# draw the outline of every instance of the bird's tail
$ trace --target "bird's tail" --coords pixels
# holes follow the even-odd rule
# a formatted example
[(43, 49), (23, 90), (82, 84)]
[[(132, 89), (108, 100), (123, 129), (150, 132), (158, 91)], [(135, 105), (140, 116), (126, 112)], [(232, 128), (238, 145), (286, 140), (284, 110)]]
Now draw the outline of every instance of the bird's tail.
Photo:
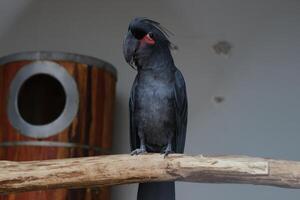
[(153, 182), (149, 183), (141, 183), (139, 184), (138, 195), (137, 200), (175, 200), (175, 183), (173, 182)]

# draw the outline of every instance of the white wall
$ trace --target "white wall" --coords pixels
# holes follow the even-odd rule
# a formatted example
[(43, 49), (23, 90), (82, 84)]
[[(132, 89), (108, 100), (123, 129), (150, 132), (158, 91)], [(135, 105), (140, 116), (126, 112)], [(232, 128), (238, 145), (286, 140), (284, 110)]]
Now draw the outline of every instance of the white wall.
[[(27, 50), (54, 50), (75, 52), (95, 56), (111, 62), (118, 70), (118, 78), (116, 116), (114, 138), (114, 153), (129, 153), (128, 120), (128, 100), (129, 92), (135, 73), (124, 61), (121, 48), (123, 37), (127, 29), (128, 22), (135, 16), (146, 16), (157, 20), (177, 34), (172, 40), (181, 48), (174, 55), (175, 61), (184, 74), (188, 86), (189, 104), (189, 119), (186, 152), (192, 154), (239, 154), (286, 159), (300, 160), (300, 87), (300, 55), (300, 2), (296, 0), (254, 0), (250, 1), (226, 0), (151, 1), (141, 0), (128, 1), (70, 0), (17, 0), (1, 0), (0, 39), (0, 55)], [(218, 184), (205, 184), (177, 183), (177, 200), (208, 199), (269, 199), (280, 199), (299, 200), (300, 190), (283, 189), (261, 186)], [(135, 200), (136, 185), (126, 185), (113, 188), (113, 200)], [(214, 54), (210, 47), (218, 40), (227, 40), (235, 46), (229, 59)], [(225, 101), (217, 106), (212, 100), (213, 96), (225, 96)]]

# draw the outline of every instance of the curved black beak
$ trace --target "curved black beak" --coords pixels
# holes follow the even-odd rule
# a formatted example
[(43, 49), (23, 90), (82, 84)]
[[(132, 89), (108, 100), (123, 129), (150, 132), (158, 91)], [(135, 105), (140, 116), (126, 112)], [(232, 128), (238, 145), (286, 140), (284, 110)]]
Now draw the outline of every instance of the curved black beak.
[(134, 57), (139, 44), (139, 41), (135, 38), (131, 32), (132, 31), (128, 31), (127, 35), (125, 37), (123, 44), (123, 51), (124, 57), (127, 63), (134, 68), (133, 66), (134, 64)]

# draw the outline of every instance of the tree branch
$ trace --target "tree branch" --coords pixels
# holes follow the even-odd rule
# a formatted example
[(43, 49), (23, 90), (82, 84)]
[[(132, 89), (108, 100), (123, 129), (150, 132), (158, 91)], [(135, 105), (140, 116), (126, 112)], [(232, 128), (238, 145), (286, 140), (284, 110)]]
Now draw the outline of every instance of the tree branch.
[(0, 161), (0, 193), (4, 193), (51, 189), (58, 188), (74, 188), (98, 186), (160, 181), (180, 181), (210, 183), (240, 183), (247, 184), (266, 185), (290, 188), (296, 188), (300, 189), (300, 162), (247, 157), (243, 156), (190, 156), (178, 154), (173, 154), (164, 159), (162, 155), (156, 154), (151, 154), (147, 155), (134, 156), (126, 155), (115, 155), (56, 160), (40, 161), (22, 162)]

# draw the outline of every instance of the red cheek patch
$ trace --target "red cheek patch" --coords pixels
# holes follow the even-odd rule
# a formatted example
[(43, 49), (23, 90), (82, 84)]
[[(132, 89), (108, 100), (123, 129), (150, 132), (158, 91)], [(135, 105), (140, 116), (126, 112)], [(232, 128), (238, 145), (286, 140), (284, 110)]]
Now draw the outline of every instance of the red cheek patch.
[(148, 33), (147, 35), (144, 36), (142, 40), (144, 42), (150, 45), (154, 45), (155, 44), (155, 40), (152, 40), (154, 39), (150, 37)]

